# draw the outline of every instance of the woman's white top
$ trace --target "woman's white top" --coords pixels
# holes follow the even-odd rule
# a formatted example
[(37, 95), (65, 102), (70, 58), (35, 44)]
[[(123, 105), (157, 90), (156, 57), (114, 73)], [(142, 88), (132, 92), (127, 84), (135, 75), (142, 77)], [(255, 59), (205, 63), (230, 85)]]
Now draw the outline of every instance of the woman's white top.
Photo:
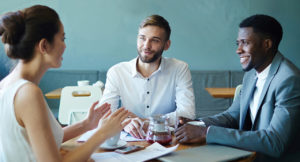
[[(11, 85), (0, 90), (0, 162), (29, 162), (36, 161), (36, 158), (34, 154), (25, 128), (19, 125), (16, 119), (14, 105), (14, 100), (16, 93), (21, 86), (29, 82), (30, 81), (24, 80), (19, 80)], [(54, 135), (57, 146), (59, 149), (63, 139), (63, 132), (62, 128), (56, 120), (52, 113), (47, 105), (48, 114), (48, 118), (50, 121), (52, 132)]]

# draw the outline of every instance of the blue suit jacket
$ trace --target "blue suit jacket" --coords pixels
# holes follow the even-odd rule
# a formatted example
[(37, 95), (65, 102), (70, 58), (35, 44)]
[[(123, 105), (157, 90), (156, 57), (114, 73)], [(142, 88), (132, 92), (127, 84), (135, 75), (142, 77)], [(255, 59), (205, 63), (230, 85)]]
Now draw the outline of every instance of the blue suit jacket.
[(224, 112), (211, 117), (201, 118), (210, 127), (207, 133), (206, 142), (209, 143), (214, 143), (231, 146), (253, 151), (276, 158), (281, 157), (300, 147), (300, 142), (296, 138), (300, 138), (299, 136), (300, 125), (299, 121), (300, 117), (300, 70), (288, 60), (286, 59), (278, 52), (273, 59), (268, 76), (264, 85), (259, 101), (259, 108), (251, 130), (243, 130), (245, 119), (250, 102), (252, 99), (251, 95), (256, 81), (256, 72), (254, 69), (245, 73), (243, 80), (243, 86), (240, 94), (228, 110)]

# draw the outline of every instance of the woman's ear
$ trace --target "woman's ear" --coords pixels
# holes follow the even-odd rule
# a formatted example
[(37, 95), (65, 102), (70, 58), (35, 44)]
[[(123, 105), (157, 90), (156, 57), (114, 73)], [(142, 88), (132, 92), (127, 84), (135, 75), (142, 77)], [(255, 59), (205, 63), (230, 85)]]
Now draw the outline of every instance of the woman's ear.
[(47, 54), (47, 52), (49, 49), (49, 42), (45, 39), (44, 38), (40, 40), (38, 44), (38, 48), (40, 52), (40, 53), (45, 54)]

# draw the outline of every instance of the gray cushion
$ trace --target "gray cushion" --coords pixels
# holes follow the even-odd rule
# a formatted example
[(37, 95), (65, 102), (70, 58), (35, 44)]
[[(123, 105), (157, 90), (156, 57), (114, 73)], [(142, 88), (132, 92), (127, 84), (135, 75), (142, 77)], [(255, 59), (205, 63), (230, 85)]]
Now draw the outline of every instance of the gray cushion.
[(230, 85), (230, 72), (228, 71), (191, 71), (192, 77), (195, 96), (196, 108), (196, 116), (199, 117), (216, 114), (225, 110), (229, 107), (231, 103), (231, 99), (215, 98), (212, 97), (205, 89), (205, 88), (210, 87), (229, 87)]

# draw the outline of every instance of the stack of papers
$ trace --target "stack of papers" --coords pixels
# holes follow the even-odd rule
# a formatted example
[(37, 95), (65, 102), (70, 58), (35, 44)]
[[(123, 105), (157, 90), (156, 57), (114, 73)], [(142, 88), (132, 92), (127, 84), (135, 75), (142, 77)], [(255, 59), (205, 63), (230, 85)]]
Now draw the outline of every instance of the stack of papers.
[(163, 146), (158, 143), (154, 143), (143, 150), (128, 154), (121, 154), (114, 152), (96, 153), (92, 154), (91, 158), (96, 162), (104, 162), (102, 161), (109, 162), (129, 162), (136, 161), (134, 162), (144, 161), (159, 157), (165, 155), (174, 151), (177, 149), (178, 145), (168, 148), (167, 148)]

